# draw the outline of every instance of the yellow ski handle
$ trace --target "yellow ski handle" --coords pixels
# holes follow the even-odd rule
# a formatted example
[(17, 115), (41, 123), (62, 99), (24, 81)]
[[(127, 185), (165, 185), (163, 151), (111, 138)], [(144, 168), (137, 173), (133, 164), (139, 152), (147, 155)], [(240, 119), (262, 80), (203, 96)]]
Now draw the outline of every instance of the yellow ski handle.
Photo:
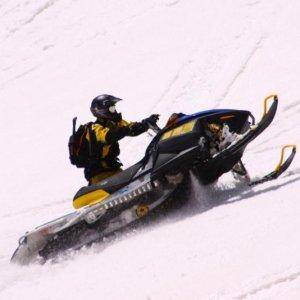
[(263, 116), (265, 116), (267, 112), (267, 108), (269, 100), (271, 99), (278, 100), (278, 98), (277, 94), (273, 94), (271, 95), (270, 95), (264, 99), (264, 112)]
[(282, 147), (281, 153), (281, 157), (279, 163), (276, 168), (275, 171), (278, 171), (282, 165), (284, 159), (284, 155), (285, 151), (287, 148), (291, 148), (296, 149), (296, 145), (294, 144), (289, 144), (291, 145), (286, 145)]

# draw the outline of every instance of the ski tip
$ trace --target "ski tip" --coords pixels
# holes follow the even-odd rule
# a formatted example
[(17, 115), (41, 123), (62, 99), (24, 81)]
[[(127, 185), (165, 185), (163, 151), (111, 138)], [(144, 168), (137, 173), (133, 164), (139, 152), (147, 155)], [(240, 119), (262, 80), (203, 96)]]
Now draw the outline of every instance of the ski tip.
[(280, 160), (275, 170), (276, 171), (278, 172), (281, 168), (284, 162), (284, 158), (286, 149), (291, 148), (292, 148), (292, 154), (290, 154), (294, 156), (296, 152), (296, 145), (294, 144), (289, 144), (284, 146), (283, 146), (281, 150), (281, 155)]
[[(292, 145), (286, 145), (282, 147), (280, 161), (275, 170), (259, 179), (251, 182), (250, 181), (249, 186), (255, 186), (263, 183), (269, 181), (276, 179), (284, 172), (288, 169), (292, 162), (295, 156), (296, 152), (296, 145), (290, 144)], [(292, 148), (292, 150), (289, 156), (285, 159), (284, 158), (286, 149), (289, 149), (287, 148)]]
[(264, 112), (263, 116), (265, 116), (267, 114), (268, 108), (268, 103), (270, 99), (273, 99), (273, 102), (278, 102), (278, 95), (276, 94), (272, 94), (268, 96), (264, 99)]

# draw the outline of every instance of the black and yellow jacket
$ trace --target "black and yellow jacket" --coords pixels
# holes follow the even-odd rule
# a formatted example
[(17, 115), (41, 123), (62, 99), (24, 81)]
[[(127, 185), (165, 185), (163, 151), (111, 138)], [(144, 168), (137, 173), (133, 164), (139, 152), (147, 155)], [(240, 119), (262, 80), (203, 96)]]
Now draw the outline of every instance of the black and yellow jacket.
[(85, 178), (88, 180), (102, 172), (113, 171), (119, 170), (122, 165), (118, 158), (120, 150), (118, 141), (126, 136), (136, 136), (148, 130), (148, 126), (145, 124), (137, 122), (131, 123), (120, 118), (120, 121), (112, 121), (105, 119), (97, 119), (96, 122), (88, 124), (90, 129), (87, 133), (85, 137), (89, 142), (91, 146), (91, 157), (89, 166), (85, 168)]

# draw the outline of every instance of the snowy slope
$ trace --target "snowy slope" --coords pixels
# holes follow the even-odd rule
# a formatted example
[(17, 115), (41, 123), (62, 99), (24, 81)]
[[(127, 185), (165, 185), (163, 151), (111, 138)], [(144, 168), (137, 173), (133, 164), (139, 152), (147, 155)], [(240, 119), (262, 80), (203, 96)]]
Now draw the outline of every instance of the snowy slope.
[[(262, 113), (262, 99), (270, 93), (278, 92), (280, 102), (277, 116), (268, 131), (250, 145), (245, 156), (246, 165), (253, 175), (263, 174), (276, 165), (281, 144), (290, 143), (299, 144), (300, 136), (300, 56), (300, 2), (295, 0), (281, 1), (185, 0), (109, 0), (43, 0), (37, 1), (5, 0), (0, 2), (0, 137), (1, 141), (0, 240), (0, 299), (78, 299), (100, 297), (106, 299), (300, 299), (300, 198), (300, 160), (296, 158), (290, 170), (277, 181), (250, 190), (238, 185), (228, 174), (215, 187), (203, 188), (195, 186), (189, 205), (167, 219), (119, 238), (111, 244), (99, 245), (81, 251), (68, 260), (41, 266), (20, 267), (9, 264), (9, 259), (17, 244), (17, 239), (27, 230), (71, 210), (71, 198), (79, 186), (86, 184), (81, 171), (71, 166), (68, 161), (67, 140), (71, 130), (71, 120), (76, 114), (81, 122), (90, 121), (89, 105), (92, 98), (99, 93), (111, 93), (124, 99), (119, 108), (127, 120), (139, 120), (153, 113), (161, 113), (161, 126), (173, 111), (189, 113), (210, 108), (239, 108), (251, 110), (259, 119)], [(122, 144), (122, 159), (126, 167), (141, 158), (149, 140), (148, 135), (132, 139), (128, 138)], [(224, 205), (214, 206), (216, 200), (222, 201)]]

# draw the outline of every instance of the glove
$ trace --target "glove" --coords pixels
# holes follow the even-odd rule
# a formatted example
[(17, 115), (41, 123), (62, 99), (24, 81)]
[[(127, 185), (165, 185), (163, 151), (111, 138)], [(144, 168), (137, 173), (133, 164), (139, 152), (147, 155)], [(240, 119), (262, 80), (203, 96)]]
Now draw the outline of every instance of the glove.
[(148, 126), (148, 124), (152, 125), (156, 125), (157, 121), (158, 121), (160, 116), (157, 114), (152, 114), (151, 116), (143, 120), (142, 121), (143, 124), (147, 124)]

